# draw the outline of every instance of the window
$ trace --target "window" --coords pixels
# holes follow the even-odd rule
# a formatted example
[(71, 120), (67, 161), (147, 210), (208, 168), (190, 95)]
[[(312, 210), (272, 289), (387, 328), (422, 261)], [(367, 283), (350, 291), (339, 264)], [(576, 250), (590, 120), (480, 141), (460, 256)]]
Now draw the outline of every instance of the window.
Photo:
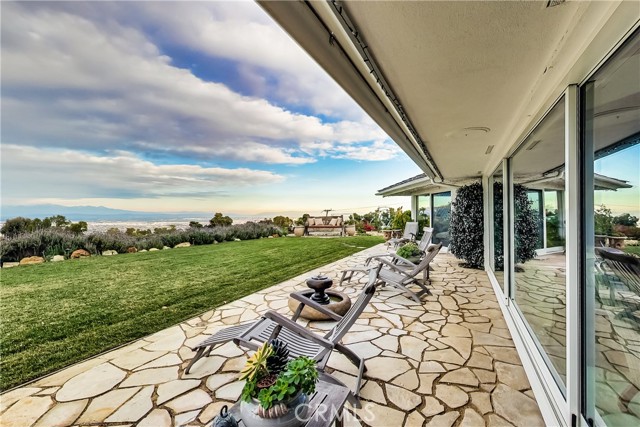
[(504, 286), (504, 267), (505, 263), (504, 250), (504, 237), (503, 202), (503, 168), (501, 163), (489, 179), (489, 198), (491, 202), (491, 228), (493, 235), (491, 251), (492, 259), (488, 262), (499, 284)]
[(585, 415), (597, 425), (640, 425), (640, 257), (639, 235), (636, 221), (640, 213), (640, 32), (636, 32), (581, 89), (582, 103), (585, 187), (582, 206), (584, 244), (583, 249), (585, 318), (583, 324), (588, 325), (584, 335), (585, 370), (587, 381)]
[(514, 293), (513, 297), (522, 316), (561, 390), (563, 390), (566, 379), (566, 261), (564, 252), (550, 253), (541, 253), (536, 250), (543, 248), (545, 243), (544, 227), (545, 205), (543, 197), (547, 188), (564, 188), (565, 148), (565, 102), (563, 97), (551, 110), (522, 144), (511, 160), (512, 178), (510, 193), (513, 199), (514, 217), (514, 262), (513, 277)]
[(441, 192), (443, 193), (432, 194), (432, 200), (433, 212), (432, 219), (433, 217), (432, 227), (434, 228), (432, 242), (433, 244), (441, 243), (445, 246), (449, 246), (450, 239), (449, 236), (449, 230), (451, 210), (451, 192)]

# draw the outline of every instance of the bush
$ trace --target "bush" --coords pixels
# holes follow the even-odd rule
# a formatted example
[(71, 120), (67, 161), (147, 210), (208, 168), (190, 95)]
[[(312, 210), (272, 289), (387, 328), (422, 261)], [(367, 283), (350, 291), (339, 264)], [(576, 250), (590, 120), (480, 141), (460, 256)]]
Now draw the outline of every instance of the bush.
[(479, 268), (483, 267), (484, 261), (484, 251), (483, 228), (484, 223), (483, 208), (483, 191), (481, 183), (478, 182), (459, 188), (455, 199), (452, 203), (452, 209), (449, 228), (450, 238), (449, 251), (457, 257), (466, 261), (467, 266), (474, 268)]
[[(452, 203), (451, 219), (449, 229), (451, 239), (449, 249), (456, 257), (464, 259), (469, 267), (480, 268), (484, 266), (484, 241), (483, 192), (481, 183), (474, 183), (458, 189), (456, 198)], [(534, 258), (538, 237), (538, 218), (527, 196), (527, 190), (523, 185), (515, 184), (514, 189), (515, 219), (516, 263), (521, 263)], [(494, 183), (494, 193), (495, 257), (495, 270), (500, 271), (504, 269), (502, 183)]]
[(0, 256), (3, 261), (18, 261), (23, 258), (34, 255), (48, 257), (55, 255), (63, 255), (67, 257), (76, 249), (84, 249), (94, 254), (100, 254), (106, 250), (114, 250), (120, 253), (126, 253), (129, 247), (135, 247), (139, 250), (155, 248), (161, 249), (165, 246), (173, 247), (179, 243), (188, 242), (195, 245), (211, 244), (215, 242), (232, 241), (236, 238), (247, 240), (262, 238), (274, 235), (281, 236), (285, 234), (282, 229), (274, 225), (260, 224), (250, 222), (245, 224), (210, 228), (191, 228), (184, 230), (165, 231), (161, 234), (155, 234), (140, 236), (130, 235), (117, 231), (112, 230), (104, 233), (95, 233), (88, 235), (77, 234), (63, 228), (50, 228), (22, 234), (0, 240)]

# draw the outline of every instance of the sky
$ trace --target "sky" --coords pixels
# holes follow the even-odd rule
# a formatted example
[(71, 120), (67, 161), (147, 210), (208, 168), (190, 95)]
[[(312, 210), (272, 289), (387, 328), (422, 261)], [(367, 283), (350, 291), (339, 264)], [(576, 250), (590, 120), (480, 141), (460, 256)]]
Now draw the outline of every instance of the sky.
[(1, 19), (1, 201), (3, 206), (51, 203), (69, 206), (86, 205), (143, 211), (166, 212), (188, 211), (258, 214), (266, 212), (319, 213), (323, 209), (335, 209), (337, 213), (368, 212), (378, 206), (409, 207), (409, 197), (384, 198), (374, 195), (377, 190), (422, 172), (334, 81), (254, 2), (152, 2), (2, 2)]

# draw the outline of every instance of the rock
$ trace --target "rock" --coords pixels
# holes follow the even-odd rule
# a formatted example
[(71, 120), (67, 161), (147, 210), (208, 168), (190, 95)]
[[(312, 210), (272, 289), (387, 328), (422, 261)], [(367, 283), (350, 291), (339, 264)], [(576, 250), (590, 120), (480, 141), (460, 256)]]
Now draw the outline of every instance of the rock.
[(161, 249), (166, 250), (171, 249), (171, 248), (167, 246), (163, 246), (163, 248)]
[(234, 238), (234, 241), (238, 242), (242, 240), (238, 238)]
[(492, 401), (495, 413), (515, 425), (544, 425), (538, 406), (535, 400), (503, 384), (498, 384), (492, 394)]
[(191, 243), (187, 242), (182, 242), (184, 243), (180, 243), (174, 246), (174, 248), (190, 247), (191, 245)]
[(102, 252), (103, 257), (104, 256), (110, 256), (117, 255), (118, 253), (117, 251), (113, 250), (106, 250)]
[(157, 248), (151, 248), (149, 249), (150, 253), (152, 251), (159, 251), (159, 249)]
[(147, 252), (147, 250), (145, 249), (141, 249), (143, 250), (138, 251), (142, 253), (143, 252)]
[(63, 255), (54, 255), (51, 261), (53, 262), (57, 262), (64, 261), (65, 259)]
[(56, 400), (62, 402), (82, 399), (99, 395), (111, 389), (125, 378), (126, 372), (117, 368), (109, 363), (103, 363), (74, 377), (65, 383), (63, 387), (56, 393)]
[(127, 253), (134, 253), (138, 252), (137, 248), (133, 247), (128, 247), (126, 250)]
[(22, 265), (36, 264), (40, 264), (45, 262), (44, 258), (37, 256), (30, 256), (32, 257), (27, 257), (20, 260), (19, 264)]
[(2, 268), (9, 268), (19, 266), (19, 262), (3, 262), (2, 264)]
[(70, 257), (72, 259), (77, 259), (85, 257), (90, 257), (91, 255), (89, 252), (83, 249), (80, 249), (73, 251)]

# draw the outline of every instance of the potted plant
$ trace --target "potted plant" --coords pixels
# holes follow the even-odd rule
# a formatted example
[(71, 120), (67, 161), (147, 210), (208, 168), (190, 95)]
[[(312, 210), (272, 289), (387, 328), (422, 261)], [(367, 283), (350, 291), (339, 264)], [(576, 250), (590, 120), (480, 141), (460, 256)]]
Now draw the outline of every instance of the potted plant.
[(399, 248), (396, 252), (397, 255), (410, 261), (415, 263), (415, 262), (419, 261), (422, 254), (420, 250), (416, 244), (412, 242), (409, 242)]
[(391, 239), (392, 235), (392, 231), (389, 226), (387, 226), (385, 225), (380, 228), (383, 234), (383, 238), (387, 241)]
[(246, 380), (242, 393), (240, 409), (244, 423), (250, 427), (268, 427), (272, 426), (285, 427), (301, 426), (304, 422), (308, 408), (309, 396), (314, 392), (318, 378), (316, 363), (313, 359), (303, 356), (288, 361), (289, 351), (285, 342), (278, 340), (271, 340), (259, 348), (248, 360), (240, 375), (240, 380)]

